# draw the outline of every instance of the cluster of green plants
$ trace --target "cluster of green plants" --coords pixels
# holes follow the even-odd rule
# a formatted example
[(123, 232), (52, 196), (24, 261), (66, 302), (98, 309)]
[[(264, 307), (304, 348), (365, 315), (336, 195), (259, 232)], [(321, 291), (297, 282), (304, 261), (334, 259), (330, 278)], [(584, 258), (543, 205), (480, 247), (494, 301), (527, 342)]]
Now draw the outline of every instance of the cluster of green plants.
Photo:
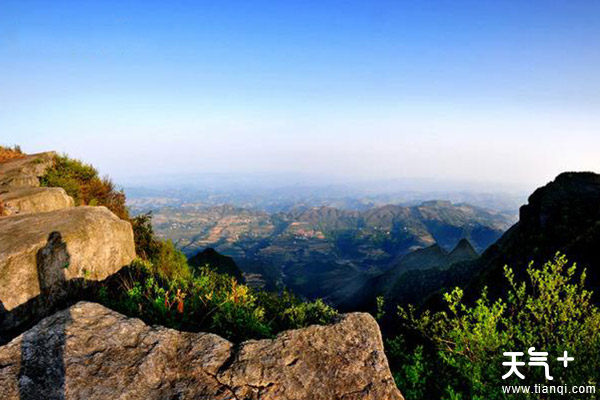
[(62, 187), (74, 200), (76, 205), (105, 206), (121, 219), (128, 219), (129, 216), (125, 201), (125, 195), (122, 190), (117, 190), (112, 181), (107, 177), (101, 178), (94, 167), (81, 161), (69, 157), (65, 155), (56, 156), (52, 167), (47, 169), (44, 175), (40, 179), (41, 185), (49, 187)]
[(206, 331), (216, 333), (233, 341), (271, 337), (283, 330), (303, 327), (313, 324), (331, 323), (337, 314), (335, 310), (321, 301), (304, 302), (288, 292), (280, 293), (255, 291), (226, 274), (219, 274), (207, 266), (183, 275), (166, 276), (152, 262), (139, 259), (119, 275), (118, 282), (101, 287), (98, 294), (98, 300), (111, 308), (130, 316), (139, 318), (150, 324), (158, 324), (181, 330), (192, 331)]
[(303, 327), (313, 324), (331, 323), (337, 314), (335, 310), (320, 300), (309, 302), (303, 301), (288, 292), (279, 293), (254, 290), (226, 274), (217, 273), (210, 265), (191, 268), (184, 254), (175, 248), (172, 242), (157, 239), (152, 230), (151, 215), (145, 214), (132, 219), (137, 253), (140, 258), (114, 279), (108, 282), (98, 291), (97, 300), (111, 308), (130, 316), (137, 317), (150, 324), (158, 324), (181, 330), (214, 332), (236, 342), (248, 339), (271, 337), (283, 330)]
[[(447, 310), (434, 313), (427, 311), (417, 313), (413, 307), (397, 308), (401, 334), (386, 341), (388, 355), (396, 381), (407, 399), (506, 399), (512, 395), (502, 393), (502, 385), (597, 385), (600, 376), (597, 369), (600, 364), (600, 310), (591, 300), (592, 293), (584, 288), (585, 271), (577, 272), (575, 264), (570, 265), (564, 255), (558, 255), (539, 269), (529, 264), (526, 280), (517, 282), (511, 269), (505, 266), (505, 275), (511, 291), (505, 296), (492, 301), (488, 297), (485, 290), (475, 304), (467, 304), (463, 299), (463, 291), (457, 288), (445, 295)], [(528, 361), (528, 350), (531, 346), (537, 351), (549, 352), (548, 361), (553, 381), (546, 381), (543, 367), (525, 366), (519, 368), (525, 379), (513, 375), (505, 380), (501, 378), (509, 369), (501, 364), (510, 360), (502, 354), (509, 351), (526, 353), (520, 361)], [(567, 368), (555, 360), (566, 351), (576, 359)], [(540, 398), (540, 394), (522, 395), (518, 398)], [(578, 399), (595, 398), (591, 395), (580, 395)]]

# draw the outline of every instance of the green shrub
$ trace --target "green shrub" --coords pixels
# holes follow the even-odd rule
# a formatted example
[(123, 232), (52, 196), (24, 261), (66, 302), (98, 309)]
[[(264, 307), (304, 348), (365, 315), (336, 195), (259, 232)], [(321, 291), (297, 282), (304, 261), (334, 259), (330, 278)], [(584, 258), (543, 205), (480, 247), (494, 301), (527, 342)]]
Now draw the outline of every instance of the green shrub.
[(254, 298), (245, 286), (239, 285), (228, 276), (217, 274), (205, 267), (198, 275), (174, 276), (165, 275), (150, 261), (138, 260), (132, 264), (128, 270), (122, 274), (118, 285), (105, 287), (105, 294), (97, 298), (110, 307), (129, 315), (138, 317), (151, 324), (159, 324), (178, 329), (197, 331), (215, 331), (232, 338), (238, 338), (246, 334), (253, 336), (265, 336), (266, 330), (261, 324), (261, 313), (254, 303)]
[(62, 187), (74, 200), (76, 205), (98, 205), (105, 206), (120, 218), (125, 219), (129, 218), (128, 211), (125, 204), (125, 196), (123, 192), (116, 189), (113, 183), (108, 177), (100, 178), (96, 169), (90, 165), (64, 155), (55, 157), (53, 166), (47, 170), (40, 180), (42, 186), (53, 187)]
[[(413, 309), (399, 309), (399, 315), (407, 332), (417, 332), (421, 335), (408, 346), (401, 335), (387, 342), (390, 357), (400, 389), (406, 391), (407, 398), (420, 399), (450, 398), (459, 399), (504, 399), (510, 396), (502, 394), (501, 385), (532, 385), (536, 383), (558, 385), (596, 385), (598, 381), (598, 366), (600, 362), (600, 311), (591, 301), (591, 292), (584, 289), (585, 271), (577, 277), (575, 264), (570, 266), (564, 256), (559, 255), (538, 270), (531, 265), (527, 268), (528, 282), (516, 282), (512, 270), (506, 267), (505, 274), (511, 289), (505, 299), (489, 301), (485, 292), (472, 307), (462, 303), (462, 290), (457, 288), (445, 296), (449, 311), (433, 314), (425, 312), (416, 317)], [(501, 362), (508, 361), (502, 352), (517, 351), (526, 353), (521, 361), (528, 361), (527, 351), (530, 347), (549, 353), (548, 360), (553, 381), (547, 382), (542, 367), (519, 367), (527, 379), (521, 380), (513, 376), (504, 381), (502, 377), (508, 370)], [(576, 360), (566, 368), (555, 360), (567, 350)]]
[(300, 302), (285, 309), (283, 313), (285, 318), (288, 322), (290, 328), (298, 328), (314, 324), (325, 324), (330, 322), (338, 313), (328, 305), (324, 303), (320, 298), (312, 302)]
[(171, 240), (159, 242), (158, 251), (155, 256), (151, 258), (153, 270), (153, 272), (157, 274), (162, 278), (168, 280), (179, 280), (186, 281), (191, 278), (191, 270), (188, 265), (186, 256), (180, 251), (175, 248), (175, 246)]
[(209, 265), (192, 271), (187, 265), (183, 254), (174, 248), (171, 242), (160, 242), (161, 250), (158, 257), (152, 260), (137, 260), (125, 271), (120, 274), (118, 283), (109, 282), (96, 294), (96, 300), (109, 307), (128, 315), (140, 318), (150, 324), (158, 324), (181, 330), (214, 332), (234, 341), (270, 337), (284, 329), (297, 328), (316, 323), (330, 323), (337, 313), (319, 300), (306, 304), (286, 291), (280, 295), (276, 293), (256, 292), (227, 275), (215, 272)]
[(134, 235), (135, 246), (137, 255), (144, 260), (149, 260), (156, 259), (160, 250), (161, 244), (155, 237), (152, 225), (152, 213), (144, 213), (130, 219)]
[(271, 292), (261, 291), (257, 292), (257, 303), (263, 308), (268, 319), (273, 332), (279, 332), (284, 330), (300, 328), (315, 324), (327, 324), (332, 322), (337, 317), (338, 313), (335, 309), (325, 303), (320, 298), (311, 302), (302, 300), (287, 290), (282, 292)]
[(387, 342), (387, 351), (394, 356), (395, 362), (393, 375), (397, 385), (401, 387), (403, 395), (407, 398), (414, 399), (421, 399), (430, 398), (427, 388), (428, 381), (432, 379), (436, 367), (429, 360), (431, 359), (424, 355), (425, 351), (423, 345), (417, 345), (410, 353), (405, 351), (407, 347), (402, 337), (397, 337)]

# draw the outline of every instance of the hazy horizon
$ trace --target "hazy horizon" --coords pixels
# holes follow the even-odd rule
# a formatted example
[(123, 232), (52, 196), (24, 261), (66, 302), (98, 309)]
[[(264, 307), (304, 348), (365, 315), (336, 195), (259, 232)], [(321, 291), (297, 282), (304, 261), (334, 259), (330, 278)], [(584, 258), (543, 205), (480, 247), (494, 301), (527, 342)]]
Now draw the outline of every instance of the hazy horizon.
[(33, 2), (4, 1), (0, 6), (0, 144), (19, 144), (28, 152), (55, 150), (89, 162), (123, 186), (152, 177), (151, 181), (170, 181), (170, 177), (198, 175), (312, 177), (317, 181), (342, 182), (396, 181), (432, 182), (475, 190), (529, 191), (548, 182), (560, 172), (582, 170), (600, 172), (600, 112), (600, 47), (600, 3), (591, 1), (559, 2), (488, 2), (476, 1), (424, 3), (365, 2), (265, 3), (230, 2), (217, 4), (190, 2), (104, 2), (91, 5), (73, 1)]

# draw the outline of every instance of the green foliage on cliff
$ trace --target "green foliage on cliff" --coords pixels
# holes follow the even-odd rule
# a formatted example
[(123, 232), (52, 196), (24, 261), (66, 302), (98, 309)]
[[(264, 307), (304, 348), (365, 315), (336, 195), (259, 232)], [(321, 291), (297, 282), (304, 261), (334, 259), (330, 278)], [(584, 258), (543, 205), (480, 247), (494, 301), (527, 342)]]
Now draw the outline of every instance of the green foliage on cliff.
[(47, 170), (45, 174), (40, 180), (42, 186), (53, 187), (62, 187), (74, 200), (76, 205), (98, 205), (105, 206), (122, 219), (128, 219), (128, 211), (125, 204), (125, 196), (123, 192), (116, 189), (113, 183), (108, 177), (100, 178), (96, 169), (92, 166), (81, 161), (70, 158), (66, 155), (56, 156), (53, 166)]
[[(303, 327), (315, 323), (330, 323), (338, 313), (320, 300), (313, 302), (303, 302), (289, 293), (280, 294), (254, 291), (247, 286), (239, 283), (233, 277), (215, 272), (208, 266), (192, 270), (185, 263), (185, 256), (168, 243), (165, 247), (168, 257), (159, 256), (155, 261), (137, 260), (126, 272), (121, 274), (118, 284), (107, 284), (98, 295), (99, 301), (113, 309), (141, 319), (150, 324), (158, 324), (181, 330), (214, 332), (234, 341), (239, 341), (254, 338), (272, 337), (281, 330)], [(177, 259), (175, 273), (159, 263), (165, 260), (170, 263)], [(184, 272), (179, 268), (186, 268)]]
[[(463, 293), (458, 287), (445, 295), (448, 308), (445, 312), (416, 314), (414, 309), (398, 309), (405, 333), (388, 341), (388, 351), (397, 382), (406, 397), (413, 399), (505, 399), (511, 396), (502, 393), (502, 385), (598, 385), (597, 367), (600, 363), (600, 310), (591, 301), (591, 293), (584, 288), (585, 271), (578, 275), (575, 265), (569, 265), (565, 257), (559, 255), (539, 269), (530, 265), (527, 269), (528, 281), (516, 282), (512, 269), (505, 268), (505, 276), (510, 287), (509, 295), (491, 302), (484, 291), (474, 305), (467, 305), (462, 301)], [(535, 366), (519, 367), (526, 379), (522, 381), (513, 375), (504, 381), (502, 377), (509, 369), (501, 364), (509, 360), (502, 352), (525, 352), (520, 361), (528, 361), (528, 349), (532, 347), (537, 351), (549, 352), (548, 361), (553, 381), (546, 381), (543, 368)], [(565, 350), (576, 359), (566, 368), (556, 360)], [(580, 399), (591, 398), (581, 394)]]

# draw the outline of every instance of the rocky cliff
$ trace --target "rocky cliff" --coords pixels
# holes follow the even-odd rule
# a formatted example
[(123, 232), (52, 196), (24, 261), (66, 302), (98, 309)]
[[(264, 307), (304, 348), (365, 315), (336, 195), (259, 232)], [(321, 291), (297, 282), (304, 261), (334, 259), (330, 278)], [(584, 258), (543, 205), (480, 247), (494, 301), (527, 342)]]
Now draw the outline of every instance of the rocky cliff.
[(0, 163), (0, 263), (0, 335), (7, 343), (0, 347), (0, 399), (196, 399), (229, 400), (240, 399), (315, 400), (356, 399), (403, 400), (389, 370), (378, 325), (370, 315), (357, 313), (344, 315), (334, 324), (283, 332), (271, 340), (256, 340), (235, 344), (213, 334), (181, 332), (161, 327), (151, 327), (136, 319), (126, 317), (95, 303), (81, 302), (66, 308), (71, 303), (63, 301), (91, 282), (109, 277), (136, 258), (131, 224), (116, 217), (105, 207), (73, 207), (73, 200), (60, 189), (39, 187), (39, 178), (52, 163), (53, 153), (44, 153)]
[(525, 269), (531, 260), (538, 265), (552, 258), (557, 251), (565, 254), (571, 262), (576, 262), (580, 269), (586, 268), (587, 277), (586, 283), (588, 288), (594, 291), (596, 301), (600, 301), (600, 208), (600, 175), (589, 172), (567, 172), (559, 175), (551, 182), (537, 189), (528, 199), (528, 203), (520, 208), (520, 220), (481, 256), (477, 266), (481, 272), (471, 284), (470, 292), (479, 293), (484, 285), (490, 287), (490, 295), (500, 294), (507, 289), (503, 275), (503, 265), (510, 265), (518, 278), (525, 276)]

